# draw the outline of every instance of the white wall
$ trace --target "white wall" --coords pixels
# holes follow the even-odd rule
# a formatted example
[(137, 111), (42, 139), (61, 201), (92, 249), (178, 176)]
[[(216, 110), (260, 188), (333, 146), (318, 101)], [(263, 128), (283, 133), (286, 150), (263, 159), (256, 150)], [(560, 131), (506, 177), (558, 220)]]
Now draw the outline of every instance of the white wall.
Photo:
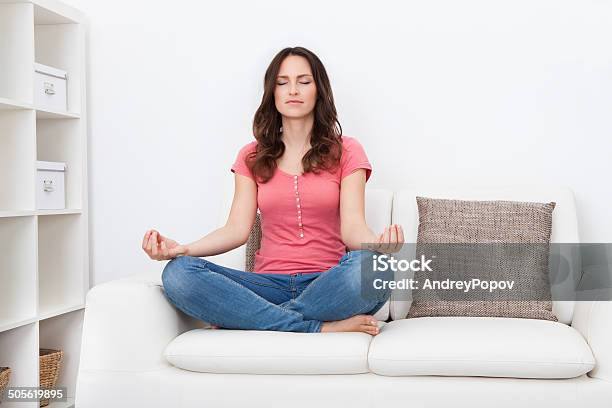
[(374, 166), (371, 187), (396, 188), (412, 183), (475, 184), (555, 183), (570, 186), (576, 193), (582, 242), (612, 241), (611, 201), (612, 99), (612, 1), (523, 0), (508, 2), (466, 0), (382, 2), (265, 1), (183, 2), (67, 0), (91, 17), (89, 80), (91, 228), (94, 284), (164, 266), (148, 259), (140, 247), (142, 235), (151, 226), (182, 242), (193, 241), (215, 228), (221, 188), (232, 189), (230, 167), (240, 146), (251, 140), (251, 121), (261, 97), (264, 70), (275, 53), (285, 46), (303, 45), (318, 54), (330, 75), (344, 133), (361, 139)]

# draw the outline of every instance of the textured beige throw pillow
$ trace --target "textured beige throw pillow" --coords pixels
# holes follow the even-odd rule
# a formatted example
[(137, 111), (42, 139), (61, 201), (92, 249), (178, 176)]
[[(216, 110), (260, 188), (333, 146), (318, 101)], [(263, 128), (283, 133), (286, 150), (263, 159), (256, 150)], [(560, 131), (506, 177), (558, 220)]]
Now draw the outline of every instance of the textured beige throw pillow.
[[(407, 317), (442, 316), (477, 316), (531, 318), (558, 321), (552, 310), (548, 272), (549, 245), (552, 227), (552, 213), (555, 207), (555, 202), (545, 203), (503, 201), (470, 201), (417, 197), (419, 213), (419, 223), (416, 253), (437, 252), (439, 256), (438, 269), (433, 272), (415, 272), (415, 279), (421, 282), (442, 277), (452, 277), (454, 272), (461, 270), (460, 279), (471, 277), (483, 279), (482, 270), (492, 271), (495, 279), (514, 280), (518, 288), (534, 292), (524, 293), (501, 291), (486, 294), (486, 299), (475, 297), (470, 300), (468, 295), (462, 294), (450, 301), (447, 295), (440, 296), (441, 292), (417, 290), (413, 292), (413, 301)], [(470, 250), (476, 247), (478, 255), (468, 256), (467, 244)]]

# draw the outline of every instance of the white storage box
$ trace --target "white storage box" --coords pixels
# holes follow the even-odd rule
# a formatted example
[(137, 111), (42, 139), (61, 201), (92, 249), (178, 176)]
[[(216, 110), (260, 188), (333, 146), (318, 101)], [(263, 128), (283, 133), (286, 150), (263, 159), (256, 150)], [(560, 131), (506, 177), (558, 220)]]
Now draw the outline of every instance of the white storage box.
[(37, 161), (37, 175), (36, 198), (36, 205), (37, 209), (65, 209), (65, 171), (66, 167), (65, 163), (59, 162)]
[(66, 71), (41, 64), (35, 62), (34, 83), (34, 101), (35, 107), (45, 109), (64, 112), (67, 111), (67, 75)]

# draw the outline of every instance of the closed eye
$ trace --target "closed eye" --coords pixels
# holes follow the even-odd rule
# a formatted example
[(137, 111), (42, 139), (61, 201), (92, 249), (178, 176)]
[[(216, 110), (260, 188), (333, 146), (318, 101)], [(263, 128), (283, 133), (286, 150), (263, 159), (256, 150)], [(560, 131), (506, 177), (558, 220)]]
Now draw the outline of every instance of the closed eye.
[[(285, 85), (288, 83), (286, 82), (282, 83), (277, 83), (277, 85)], [(312, 82), (300, 82), (300, 84), (309, 84)]]

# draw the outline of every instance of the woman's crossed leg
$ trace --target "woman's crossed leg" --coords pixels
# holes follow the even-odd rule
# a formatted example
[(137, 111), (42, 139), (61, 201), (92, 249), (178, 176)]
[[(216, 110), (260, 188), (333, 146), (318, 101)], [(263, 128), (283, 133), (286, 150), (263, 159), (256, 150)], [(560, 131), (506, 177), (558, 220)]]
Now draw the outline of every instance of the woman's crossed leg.
[(307, 286), (296, 299), (292, 299), (292, 290), (285, 283), (289, 277), (271, 274), (258, 274), (225, 267), (198, 257), (182, 256), (172, 259), (165, 267), (162, 276), (166, 296), (178, 309), (191, 316), (223, 328), (304, 332), (351, 331), (362, 331), (377, 334), (376, 320), (362, 312), (375, 313), (385, 302), (380, 300), (361, 298), (355, 288), (356, 269), (362, 251), (355, 251), (344, 256), (339, 264), (325, 272), (319, 273), (315, 280), (307, 279)]

